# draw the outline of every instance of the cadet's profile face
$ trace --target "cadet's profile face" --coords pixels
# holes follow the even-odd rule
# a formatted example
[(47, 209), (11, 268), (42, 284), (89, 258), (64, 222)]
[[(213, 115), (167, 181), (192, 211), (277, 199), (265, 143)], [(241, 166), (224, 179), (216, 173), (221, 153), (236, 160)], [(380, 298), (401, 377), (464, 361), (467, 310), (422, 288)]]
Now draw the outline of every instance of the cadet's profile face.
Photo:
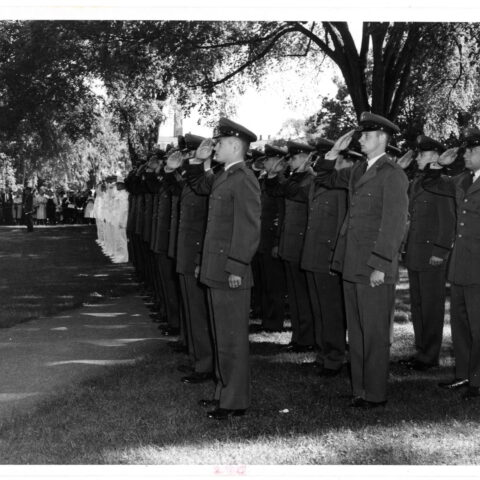
[(272, 157), (267, 157), (264, 161), (264, 167), (267, 171), (272, 169), (277, 163), (280, 159), (282, 157), (276, 156)]
[(416, 159), (417, 165), (420, 170), (424, 170), (427, 164), (429, 163), (436, 162), (438, 159), (439, 155), (437, 152), (433, 151), (420, 151), (417, 156)]
[(220, 163), (226, 163), (233, 155), (234, 151), (233, 147), (234, 143), (230, 137), (219, 137), (216, 142), (214, 149), (215, 154), (214, 157), (215, 160)]
[(291, 169), (295, 171), (296, 170), (302, 167), (306, 161), (308, 157), (308, 154), (304, 152), (293, 155), (289, 160), (289, 164)]
[(368, 155), (374, 152), (379, 148), (380, 144), (380, 131), (363, 131), (360, 137), (359, 142), (361, 149), (364, 154)]
[(466, 148), (464, 156), (465, 164), (466, 168), (470, 170), (475, 172), (480, 169), (480, 146), (476, 146), (474, 147)]

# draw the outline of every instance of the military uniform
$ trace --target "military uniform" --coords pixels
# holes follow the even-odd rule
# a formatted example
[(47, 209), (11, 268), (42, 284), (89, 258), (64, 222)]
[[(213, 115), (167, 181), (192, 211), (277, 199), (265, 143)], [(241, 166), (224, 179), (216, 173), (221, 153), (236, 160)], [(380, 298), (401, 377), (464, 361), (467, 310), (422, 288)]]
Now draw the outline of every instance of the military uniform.
[[(279, 256), (284, 260), (286, 275), (289, 307), (292, 325), (292, 334), (291, 343), (293, 349), (311, 348), (315, 345), (314, 322), (312, 308), (309, 297), (306, 273), (300, 266), (303, 246), (307, 224), (307, 205), (301, 198), (297, 198), (298, 189), (307, 188), (312, 184), (314, 176), (311, 171), (295, 172), (285, 181), (281, 182), (277, 177), (267, 180), (267, 190), (273, 196), (282, 196), (285, 200), (285, 212), (280, 230), (279, 251)], [(312, 146), (296, 142), (287, 142), (289, 155), (294, 155), (298, 153), (309, 153), (315, 150)], [(291, 185), (296, 185), (292, 194)]]
[[(411, 367), (421, 369), (438, 364), (441, 345), (444, 319), (446, 288), (446, 265), (453, 241), (455, 229), (455, 206), (452, 198), (435, 193), (434, 185), (442, 180), (439, 170), (428, 170), (418, 173), (410, 185), (409, 194), (409, 203), (410, 223), (404, 262), (408, 270), (410, 288), (411, 312), (415, 335), (416, 357)], [(438, 150), (440, 154), (444, 149), (443, 145), (425, 136), (420, 136), (417, 141), (417, 146), (420, 150), (429, 151)], [(443, 263), (435, 266), (429, 263), (432, 256), (444, 259)]]
[[(250, 292), (252, 285), (252, 273), (250, 264), (260, 241), (260, 191), (258, 181), (242, 160), (214, 176), (204, 173), (202, 165), (189, 165), (188, 178), (193, 190), (201, 194), (209, 194), (208, 216), (204, 242), (201, 256), (200, 281), (208, 287), (209, 306), (215, 352), (215, 372), (217, 383), (215, 398), (219, 403), (219, 408), (209, 414), (213, 418), (223, 418), (223, 413), (242, 412), (250, 406), (250, 378), (248, 329), (249, 321)], [(256, 139), (255, 135), (240, 125), (222, 118), (218, 124), (219, 136), (237, 136), (248, 143)], [(229, 274), (241, 277), (241, 285), (235, 289), (229, 286)]]
[[(389, 361), (389, 329), (392, 304), (394, 300), (394, 286), (397, 275), (399, 250), (406, 228), (408, 201), (407, 193), (408, 181), (403, 171), (384, 153), (368, 168), (367, 162), (358, 162), (352, 167), (334, 172), (334, 162), (324, 161), (316, 181), (322, 186), (349, 188), (349, 206), (346, 218), (341, 228), (331, 267), (342, 273), (343, 278), (351, 367), (352, 388), (354, 399), (353, 406), (378, 405), (385, 403)], [(381, 116), (363, 113), (360, 122), (360, 128), (368, 131), (384, 129), (388, 133), (393, 133), (399, 129)], [(374, 270), (384, 272), (384, 283), (374, 287), (370, 286), (370, 276)]]

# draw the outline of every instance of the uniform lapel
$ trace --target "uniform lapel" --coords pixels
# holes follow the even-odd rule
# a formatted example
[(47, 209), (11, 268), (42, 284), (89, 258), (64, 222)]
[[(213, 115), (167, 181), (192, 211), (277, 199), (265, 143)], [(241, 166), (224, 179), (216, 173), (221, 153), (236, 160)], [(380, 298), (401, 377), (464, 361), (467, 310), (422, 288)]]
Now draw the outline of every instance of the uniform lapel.
[(215, 180), (212, 188), (215, 189), (221, 184), (225, 181), (226, 181), (229, 176), (237, 170), (244, 167), (246, 163), (242, 161), (234, 165), (230, 168), (227, 170), (223, 170), (218, 176)]
[(385, 153), (384, 155), (377, 160), (358, 180), (354, 186), (356, 190), (357, 189), (361, 186), (375, 177), (377, 173), (377, 170), (386, 162), (388, 157)]
[[(480, 179), (477, 178), (469, 187), (466, 192), (466, 195), (470, 195), (480, 190)], [(470, 172), (469, 175), (471, 175)]]

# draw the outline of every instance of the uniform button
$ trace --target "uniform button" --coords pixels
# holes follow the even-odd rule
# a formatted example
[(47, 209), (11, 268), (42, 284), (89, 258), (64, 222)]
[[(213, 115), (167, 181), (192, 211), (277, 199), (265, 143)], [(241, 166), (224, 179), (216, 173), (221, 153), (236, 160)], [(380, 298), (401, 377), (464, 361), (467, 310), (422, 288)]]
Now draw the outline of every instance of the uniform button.
[(461, 221), (460, 226), (464, 226), (464, 223), (462, 222)]
[(353, 201), (351, 205), (354, 206), (355, 204)]
[(467, 213), (464, 209), (462, 212), (462, 214), (466, 214)]
[(465, 203), (469, 201), (468, 200), (466, 197), (464, 200)]
[(462, 236), (462, 234), (458, 234), (458, 237), (461, 238)]
[(303, 233), (301, 232), (298, 234), (301, 236), (303, 236)]

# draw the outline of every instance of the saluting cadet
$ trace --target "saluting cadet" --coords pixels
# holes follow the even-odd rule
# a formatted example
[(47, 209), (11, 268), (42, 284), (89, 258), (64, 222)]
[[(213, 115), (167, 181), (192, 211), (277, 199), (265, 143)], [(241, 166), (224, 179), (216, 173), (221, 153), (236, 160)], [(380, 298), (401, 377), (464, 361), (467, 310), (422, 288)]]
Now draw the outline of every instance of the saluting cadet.
[(165, 180), (173, 186), (172, 194), (179, 196), (179, 214), (175, 258), (176, 256), (176, 270), (179, 277), (181, 295), (185, 314), (185, 322), (189, 353), (193, 363), (193, 372), (181, 378), (183, 383), (192, 384), (201, 383), (213, 379), (213, 346), (208, 314), (207, 292), (205, 286), (199, 282), (195, 275), (195, 268), (198, 263), (198, 256), (202, 248), (207, 220), (208, 202), (208, 194), (201, 195), (194, 192), (180, 171), (185, 161), (195, 157), (196, 150), (205, 138), (187, 133), (184, 138), (185, 143), (183, 151), (169, 156), (165, 169)]
[(292, 328), (292, 337), (287, 349), (294, 352), (304, 352), (315, 348), (315, 340), (313, 314), (308, 292), (306, 273), (300, 266), (303, 246), (307, 224), (307, 207), (304, 201), (297, 197), (298, 191), (297, 187), (293, 192), (289, 189), (292, 184), (299, 188), (309, 188), (314, 178), (313, 172), (309, 167), (309, 155), (316, 149), (306, 143), (287, 141), (288, 153), (287, 157), (292, 173), (286, 180), (279, 181), (276, 170), (268, 171), (267, 190), (270, 195), (285, 197), (285, 213), (281, 227), (278, 254), (284, 261), (287, 281), (288, 299)]
[(331, 268), (342, 272), (351, 363), (351, 375), (353, 399), (350, 406), (358, 408), (374, 408), (385, 404), (389, 362), (389, 327), (394, 298), (395, 280), (397, 276), (399, 251), (407, 222), (408, 198), (407, 194), (408, 182), (402, 169), (384, 153), (392, 135), (399, 132), (399, 128), (382, 116), (365, 112), (361, 116), (358, 129), (361, 133), (359, 144), (368, 161), (357, 162), (354, 166), (336, 171), (334, 159), (350, 144), (355, 131), (349, 132), (338, 140), (331, 151), (327, 153), (316, 178), (317, 183), (330, 187), (349, 188), (349, 206), (346, 218), (341, 228)]
[(441, 169), (429, 168), (434, 165), (445, 148), (440, 142), (421, 134), (417, 139), (416, 145), (418, 152), (416, 159), (419, 171), (409, 187), (409, 204), (410, 222), (404, 261), (409, 277), (412, 322), (414, 328), (416, 353), (414, 357), (403, 362), (407, 367), (417, 370), (425, 370), (438, 364), (442, 338), (445, 308), (446, 284), (446, 264), (454, 238), (455, 226), (455, 210), (453, 198), (434, 192), (434, 185), (441, 181)]
[[(465, 163), (466, 171), (454, 177), (449, 181), (450, 191), (455, 195), (457, 219), (455, 240), (449, 264), (448, 279), (451, 284), (451, 322), (452, 336), (455, 359), (455, 380), (439, 384), (442, 388), (453, 389), (468, 387), (461, 397), (466, 400), (480, 397), (480, 179), (480, 129), (471, 127), (464, 132)], [(452, 165), (459, 150), (455, 148), (446, 151), (440, 158), (438, 163), (443, 166)]]
[(195, 163), (188, 167), (188, 179), (194, 191), (209, 195), (207, 226), (201, 255), (200, 272), (200, 281), (208, 287), (208, 297), (215, 352), (215, 373), (217, 382), (214, 400), (201, 401), (202, 405), (218, 405), (207, 414), (209, 418), (221, 420), (233, 416), (241, 416), (250, 405), (249, 326), (250, 295), (252, 284), (251, 262), (260, 241), (260, 189), (255, 174), (245, 165), (245, 158), (250, 142), (256, 141), (256, 135), (244, 127), (226, 118), (221, 118), (215, 131), (215, 160), (224, 165), (224, 170), (214, 175), (205, 172), (203, 162), (211, 158), (214, 142), (207, 138), (197, 150)]
[(289, 150), (267, 144), (264, 148), (264, 156), (258, 159), (262, 164), (260, 169), (265, 172), (259, 179), (261, 190), (261, 237), (256, 256), (258, 260), (260, 300), (261, 306), (260, 310), (262, 322), (261, 329), (268, 332), (279, 331), (283, 330), (285, 314), (285, 302), (286, 288), (285, 269), (282, 261), (278, 256), (278, 249), (280, 234), (280, 227), (284, 213), (285, 207), (283, 198), (270, 195), (266, 187), (266, 173), (271, 170), (279, 163), (283, 161)]
[[(346, 215), (347, 207), (347, 190), (338, 188), (330, 189), (318, 184), (312, 183), (307, 193), (308, 207), (308, 220), (300, 267), (306, 270), (308, 289), (314, 315), (315, 325), (315, 338), (318, 349), (317, 360), (321, 367), (319, 375), (327, 377), (331, 377), (340, 373), (345, 360), (346, 346), (346, 323), (342, 281), (341, 275), (331, 269), (331, 263), (339, 232)], [(339, 152), (337, 159), (337, 168), (347, 168), (352, 166), (354, 161), (362, 160), (362, 155), (350, 150)], [(335, 143), (327, 139), (319, 139), (315, 142), (317, 151), (321, 154), (325, 154)]]
[(125, 184), (121, 179), (117, 179), (116, 190), (117, 188), (115, 199), (115, 221), (114, 225), (115, 229), (115, 238), (113, 262), (116, 263), (125, 263), (129, 261), (126, 229), (128, 218), (128, 193), (125, 188)]

